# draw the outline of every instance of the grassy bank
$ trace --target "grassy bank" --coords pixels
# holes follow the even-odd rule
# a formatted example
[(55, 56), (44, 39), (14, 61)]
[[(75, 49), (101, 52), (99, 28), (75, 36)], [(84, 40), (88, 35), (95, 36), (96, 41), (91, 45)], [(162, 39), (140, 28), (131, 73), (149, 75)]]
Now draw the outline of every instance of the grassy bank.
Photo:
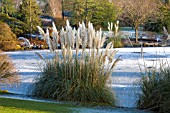
[[(71, 113), (74, 111), (71, 108), (75, 107), (74, 106), (66, 104), (49, 103), (39, 102), (29, 101), (13, 99), (4, 98), (0, 98), (0, 113)], [(74, 112), (76, 112), (75, 110)]]

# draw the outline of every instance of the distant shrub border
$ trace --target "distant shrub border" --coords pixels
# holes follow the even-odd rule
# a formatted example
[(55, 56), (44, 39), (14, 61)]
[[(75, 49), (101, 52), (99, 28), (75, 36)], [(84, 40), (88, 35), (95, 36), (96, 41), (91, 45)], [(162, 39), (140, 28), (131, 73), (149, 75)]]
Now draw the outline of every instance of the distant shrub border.
[[(58, 33), (54, 24), (53, 25), (53, 40), (49, 39), (48, 29), (45, 35), (44, 31), (39, 27), (38, 27), (41, 33), (44, 36), (51, 51), (55, 52), (55, 57), (51, 60), (47, 60), (42, 57), (39, 53), (36, 53), (39, 57), (45, 61), (46, 65), (42, 71), (40, 78), (38, 78), (34, 88), (31, 94), (38, 97), (54, 99), (61, 101), (69, 101), (86, 102), (105, 103), (103, 104), (114, 105), (115, 99), (114, 94), (111, 88), (108, 84), (112, 82), (110, 78), (115, 65), (120, 59), (113, 59), (117, 51), (110, 49), (113, 47), (112, 42), (108, 44), (105, 50), (99, 51), (100, 47), (102, 47), (106, 37), (102, 37), (101, 30), (96, 32), (95, 31), (91, 23), (88, 24), (88, 28), (86, 28), (84, 23), (80, 24), (78, 30), (72, 29), (67, 20), (66, 32), (63, 28), (60, 32), (61, 50), (62, 55), (58, 51), (54, 51), (58, 44)], [(74, 55), (72, 49), (75, 49), (76, 53)], [(88, 46), (88, 52), (85, 50)], [(79, 48), (81, 45), (81, 51)]]
[(0, 90), (0, 94), (9, 94), (8, 90)]
[(21, 49), (17, 47), (18, 42), (16, 41), (0, 41), (0, 49), (4, 51), (11, 51), (18, 50)]
[(160, 68), (158, 70), (155, 68), (150, 69), (147, 73), (146, 71), (146, 75), (144, 75), (141, 81), (141, 87), (142, 93), (140, 97), (140, 99), (138, 103), (138, 107), (141, 109), (148, 109), (159, 112), (160, 113), (168, 113), (170, 110), (170, 67), (167, 61), (166, 63), (162, 63), (160, 64)]

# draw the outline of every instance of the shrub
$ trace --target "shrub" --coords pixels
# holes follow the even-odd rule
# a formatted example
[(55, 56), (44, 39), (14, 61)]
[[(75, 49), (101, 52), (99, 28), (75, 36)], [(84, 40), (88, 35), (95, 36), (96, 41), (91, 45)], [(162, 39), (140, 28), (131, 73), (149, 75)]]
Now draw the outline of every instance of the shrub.
[(151, 69), (147, 72), (145, 76), (143, 76), (141, 83), (141, 87), (142, 93), (140, 97), (140, 99), (138, 103), (138, 107), (142, 109), (149, 109), (160, 112), (161, 113), (168, 113), (170, 110), (170, 105), (169, 107), (170, 101), (170, 68), (168, 64), (168, 66), (162, 63), (161, 62), (160, 68), (158, 70), (155, 68)]
[(0, 41), (5, 41), (16, 40), (16, 36), (11, 30), (11, 29), (7, 24), (0, 21), (0, 27), (1, 31), (0, 32), (0, 37), (1, 35)]
[(21, 49), (17, 47), (18, 42), (16, 41), (3, 41), (1, 42), (0, 43), (0, 48), (4, 51), (18, 50)]
[(6, 51), (11, 50), (15, 50), (17, 43), (16, 35), (13, 33), (8, 25), (2, 22), (0, 22), (0, 30), (1, 28), (0, 33), (0, 49)]
[[(47, 63), (43, 70), (40, 77), (35, 84), (32, 94), (35, 96), (63, 101), (92, 102), (103, 103), (111, 105), (114, 105), (114, 94), (108, 84), (111, 82), (110, 78), (113, 68), (119, 59), (113, 59), (116, 52), (115, 50), (108, 52), (111, 47), (111, 43), (105, 48), (107, 49), (99, 52), (99, 48), (102, 47), (105, 39), (101, 37), (101, 31), (95, 32), (90, 22), (88, 28), (85, 27), (84, 23), (82, 23), (77, 31), (73, 30), (70, 26), (68, 20), (65, 32), (63, 28), (60, 33), (60, 37), (62, 50), (62, 56), (59, 51), (55, 51), (55, 56), (53, 60), (45, 60), (40, 54), (36, 53), (38, 55)], [(53, 51), (54, 46), (49, 44), (50, 51)], [(75, 55), (71, 52), (74, 50), (70, 49), (75, 47), (76, 51)], [(57, 33), (54, 28), (55, 28), (53, 23), (53, 29), (54, 33), (53, 34)], [(81, 44), (82, 49), (80, 52), (79, 48)], [(85, 50), (88, 45), (88, 52)], [(47, 41), (50, 37), (46, 37)], [(107, 62), (107, 58), (110, 60)], [(73, 38), (75, 35), (76, 39)], [(44, 34), (43, 36), (48, 36)], [(42, 33), (44, 32), (40, 30)]]
[(0, 51), (0, 83), (10, 83), (19, 82), (19, 78), (16, 74), (14, 70), (14, 67), (10, 60), (10, 58), (6, 55), (2, 53), (4, 52)]

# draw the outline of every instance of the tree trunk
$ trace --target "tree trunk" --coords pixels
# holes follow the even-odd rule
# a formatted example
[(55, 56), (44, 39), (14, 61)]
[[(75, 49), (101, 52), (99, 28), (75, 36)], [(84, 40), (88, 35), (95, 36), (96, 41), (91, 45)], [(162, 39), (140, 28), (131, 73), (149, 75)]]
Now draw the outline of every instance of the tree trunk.
[(137, 44), (138, 42), (138, 25), (136, 25), (135, 28), (135, 36), (136, 40), (135, 40)]

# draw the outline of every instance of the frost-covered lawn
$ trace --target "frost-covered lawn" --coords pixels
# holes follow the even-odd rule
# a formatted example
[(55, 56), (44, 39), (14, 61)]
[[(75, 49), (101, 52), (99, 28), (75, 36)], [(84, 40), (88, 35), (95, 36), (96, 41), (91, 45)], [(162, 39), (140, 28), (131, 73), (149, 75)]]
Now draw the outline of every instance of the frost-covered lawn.
[(20, 100), (14, 99), (0, 98), (0, 113), (57, 113), (55, 112), (62, 113), (72, 113), (73, 111), (76, 112), (73, 108), (75, 106), (73, 106), (66, 104), (48, 103), (40, 102), (30, 101)]
[[(138, 95), (140, 91), (139, 85), (136, 84), (140, 81), (141, 75), (139, 67), (142, 67), (145, 63), (146, 67), (150, 67), (154, 65), (158, 65), (158, 64), (157, 60), (162, 59), (169, 61), (170, 59), (170, 47), (146, 47), (148, 48), (143, 48), (143, 60), (141, 57), (141, 48), (116, 48), (116, 50), (118, 50), (116, 57), (121, 56), (121, 61), (117, 64), (112, 76), (113, 82), (111, 86), (115, 92), (117, 99), (117, 103), (116, 101), (117, 106), (130, 107), (136, 107), (136, 103), (138, 99)], [(6, 90), (8, 90), (13, 93), (22, 94), (27, 94), (29, 91), (29, 89), (34, 81), (34, 80), (38, 75), (40, 73), (40, 69), (39, 67), (44, 64), (43, 63), (39, 58), (39, 57), (35, 55), (35, 51), (41, 54), (45, 57), (50, 56), (50, 57), (54, 56), (51, 53), (50, 55), (48, 50), (31, 50), (29, 51), (25, 51), (7, 52), (4, 53), (8, 54), (12, 59), (13, 63), (14, 63), (19, 74), (21, 78), (21, 83), (17, 85), (7, 85), (1, 86), (1, 89)]]
[(54, 103), (40, 102), (21, 100), (5, 98), (0, 98), (0, 113), (151, 113), (144, 111), (135, 109), (121, 108), (101, 107), (85, 107), (74, 105), (63, 103)]

